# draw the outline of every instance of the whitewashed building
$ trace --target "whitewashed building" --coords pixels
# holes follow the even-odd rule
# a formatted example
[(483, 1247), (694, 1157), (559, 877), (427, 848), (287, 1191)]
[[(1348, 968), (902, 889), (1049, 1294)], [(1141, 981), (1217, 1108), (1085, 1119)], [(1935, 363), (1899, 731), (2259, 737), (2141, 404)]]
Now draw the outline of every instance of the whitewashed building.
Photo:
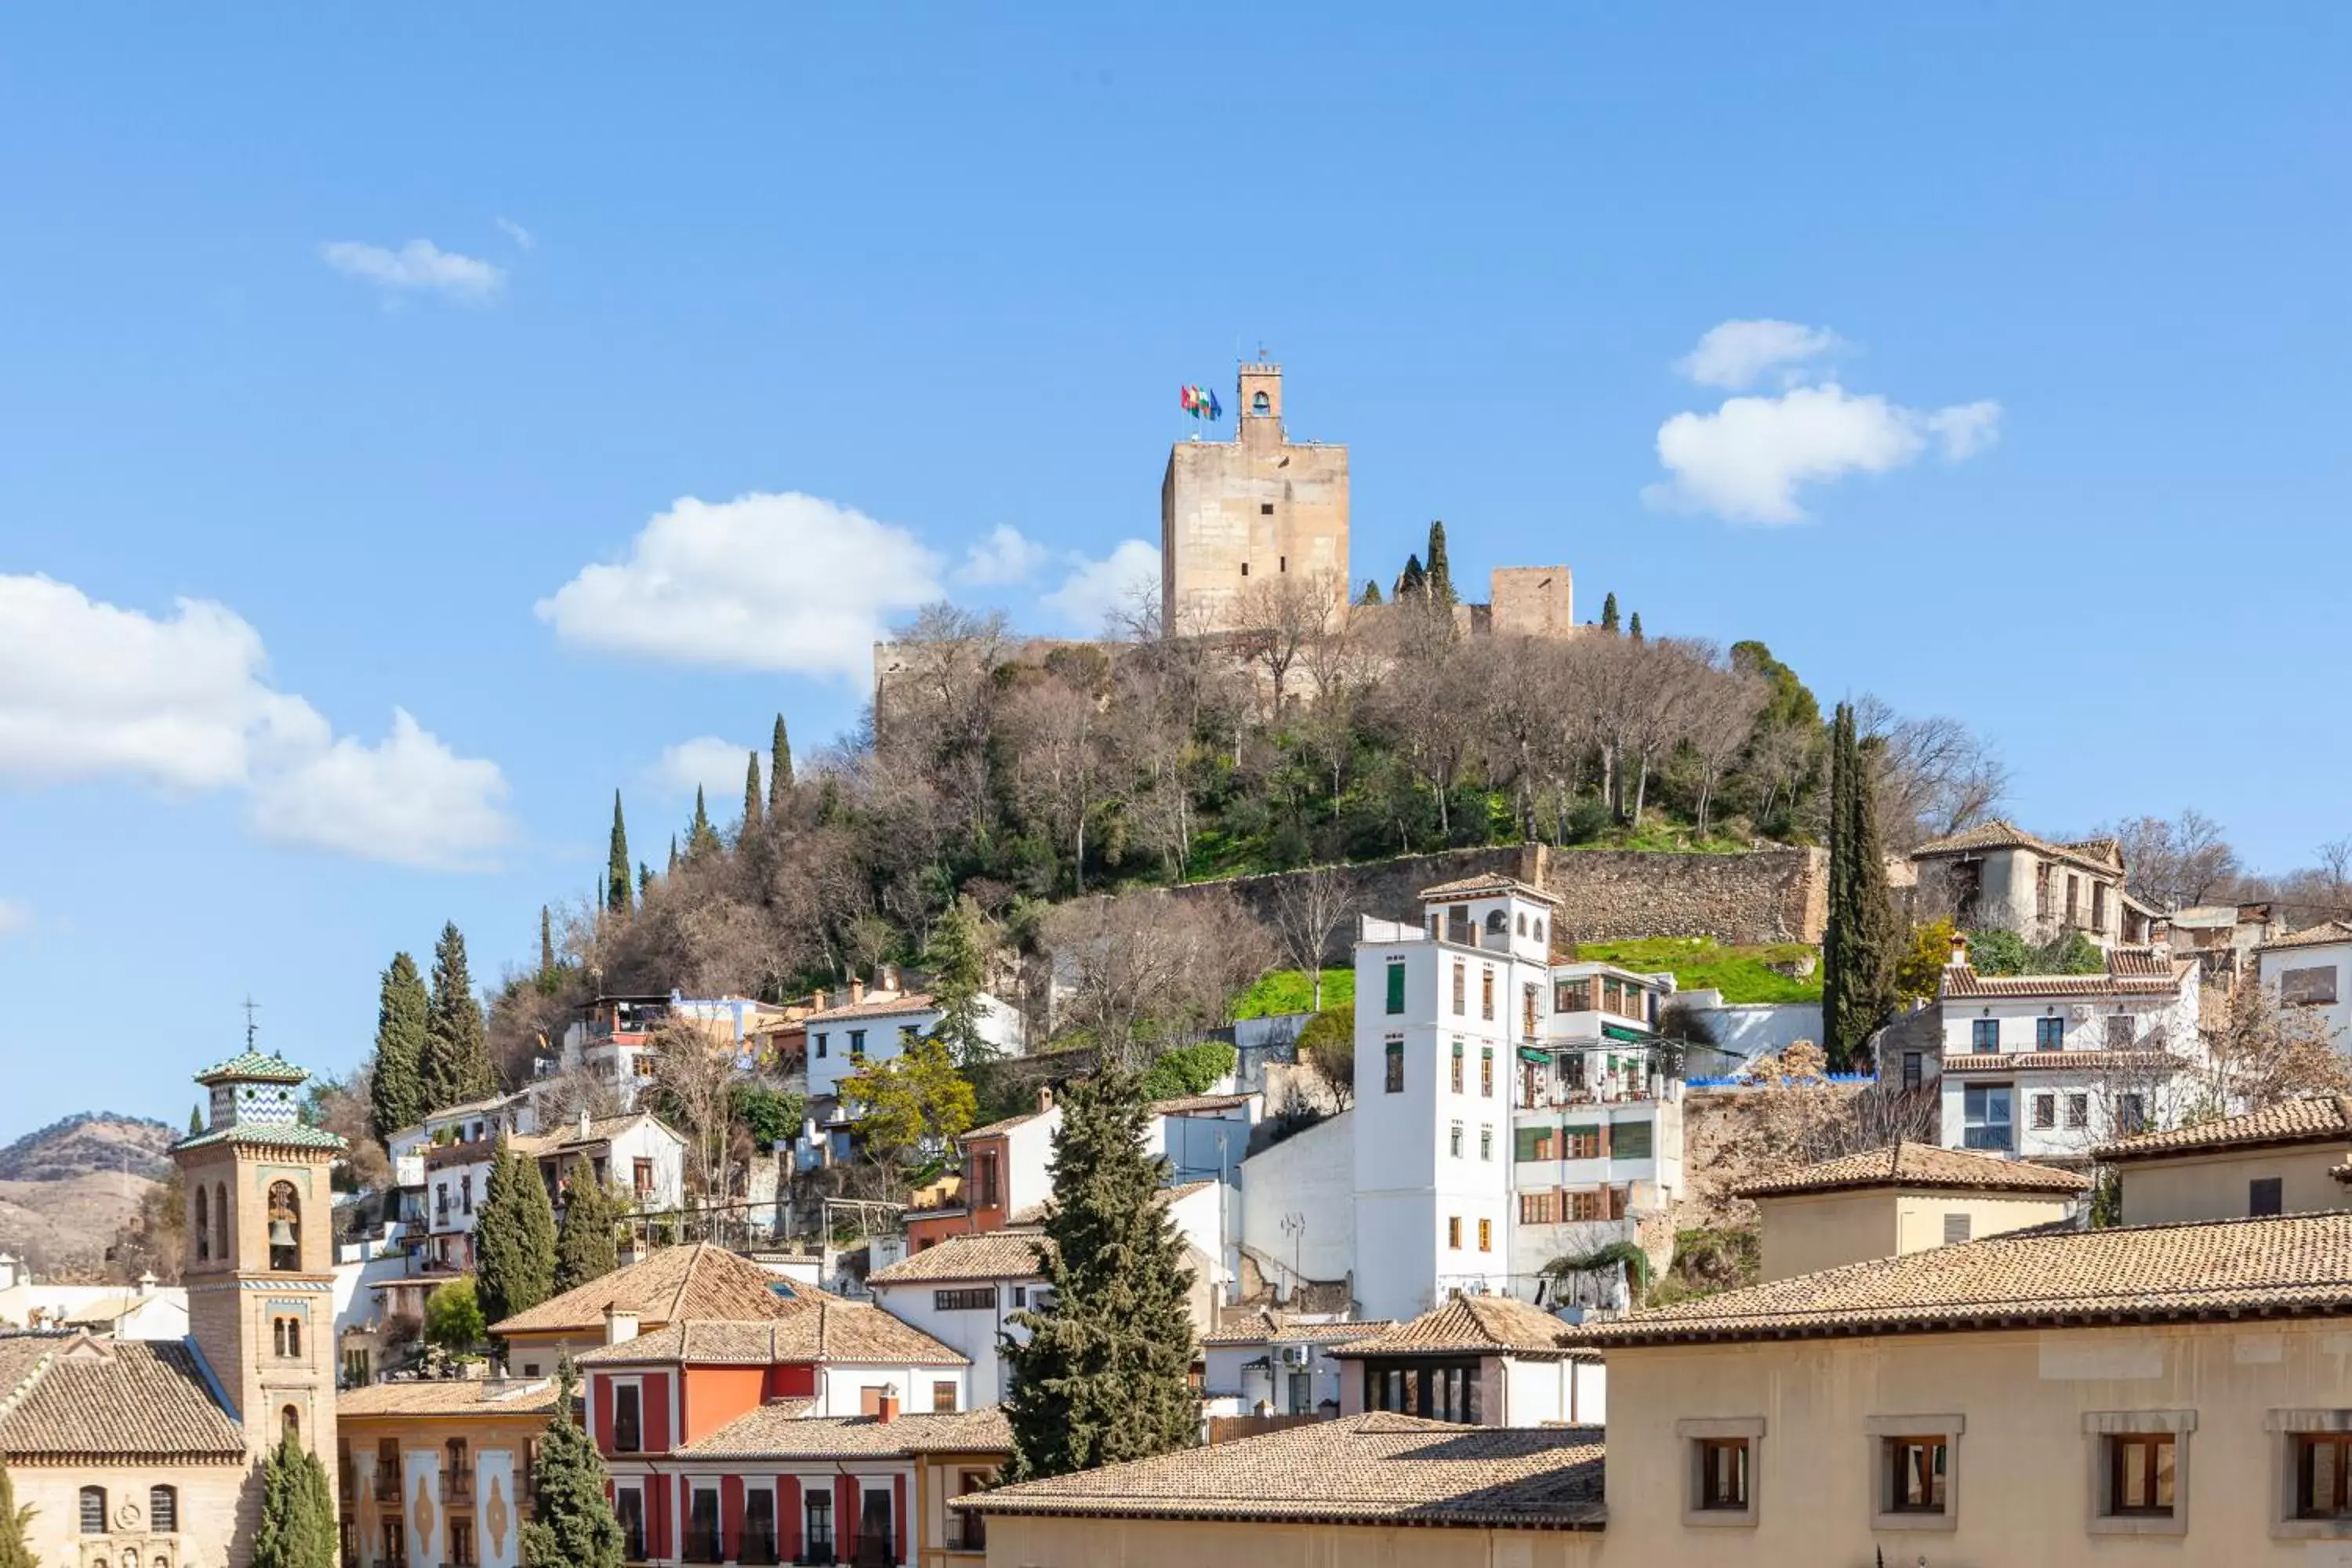
[(2274, 994), (2282, 1006), (2310, 1009), (2324, 1020), (2338, 1051), (2352, 1051), (2352, 923), (2335, 920), (2268, 940), (2254, 949), (2260, 982)]
[[(862, 982), (852, 981), (846, 1003), (813, 1011), (801, 1023), (806, 1033), (808, 1093), (812, 1099), (836, 1100), (841, 1080), (868, 1063), (895, 1059), (910, 1043), (935, 1029), (943, 1016), (929, 992), (898, 990), (891, 975), (892, 984), (870, 990)], [(1015, 1008), (985, 993), (980, 998), (980, 1036), (993, 1054), (1017, 1057), (1023, 1049), (1022, 1020)]]
[(2145, 1131), (2175, 1127), (2195, 1110), (2233, 1109), (2219, 1102), (2212, 1065), (2199, 1026), (2201, 966), (2195, 959), (2174, 959), (2163, 949), (2109, 949), (2105, 972), (2092, 974), (1981, 976), (1969, 965), (1965, 940), (1958, 940), (1938, 985), (1942, 1047), (1933, 1068), (1941, 1100), (1941, 1142), (1949, 1147), (2061, 1163), (2085, 1163), (2095, 1144)]

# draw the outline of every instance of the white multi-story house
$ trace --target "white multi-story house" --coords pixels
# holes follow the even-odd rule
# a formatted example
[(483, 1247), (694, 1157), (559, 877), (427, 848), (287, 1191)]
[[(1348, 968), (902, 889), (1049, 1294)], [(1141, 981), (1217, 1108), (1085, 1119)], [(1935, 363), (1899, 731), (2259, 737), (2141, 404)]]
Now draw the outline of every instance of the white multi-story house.
[[(908, 1044), (936, 1028), (942, 1016), (931, 993), (898, 990), (893, 975), (889, 984), (870, 990), (860, 981), (852, 981), (846, 1003), (813, 1011), (801, 1022), (806, 1032), (808, 1093), (812, 1099), (837, 1099), (840, 1081), (869, 1062), (886, 1061), (901, 1055)], [(1022, 1022), (1015, 1008), (984, 993), (980, 998), (980, 1036), (993, 1054), (1017, 1057), (1023, 1049)]]
[(1931, 1065), (1941, 1098), (1941, 1142), (1947, 1146), (2060, 1163), (2087, 1163), (2093, 1145), (2139, 1131), (2178, 1126), (2189, 1113), (2209, 1108), (2227, 1112), (2199, 1026), (2201, 964), (2192, 958), (2175, 959), (2164, 949), (2109, 949), (2105, 972), (2092, 974), (1981, 976), (1969, 966), (1965, 940), (1958, 940), (1939, 984), (1940, 1053), (1934, 1064), (1901, 1063), (1906, 1082)]
[(2311, 1009), (2323, 1019), (2338, 1051), (2352, 1051), (2352, 925), (2336, 919), (2265, 941), (2254, 950), (2261, 984), (2273, 992), (2282, 1006)]
[(536, 1065), (541, 1075), (583, 1070), (611, 1088), (624, 1110), (634, 1110), (638, 1094), (652, 1082), (652, 1036), (673, 1018), (698, 1026), (718, 1045), (732, 1047), (748, 1059), (760, 1039), (788, 1024), (800, 1009), (735, 995), (691, 999), (675, 992), (667, 995), (607, 995), (595, 998), (568, 1025), (556, 1055), (541, 1058)]

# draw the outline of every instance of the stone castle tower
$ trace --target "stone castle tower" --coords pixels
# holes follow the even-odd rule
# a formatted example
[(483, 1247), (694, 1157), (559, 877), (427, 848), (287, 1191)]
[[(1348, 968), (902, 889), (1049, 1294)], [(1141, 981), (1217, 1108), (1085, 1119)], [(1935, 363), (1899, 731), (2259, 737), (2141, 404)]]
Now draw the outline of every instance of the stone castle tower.
[(243, 1428), (250, 1458), (256, 1464), (290, 1430), (322, 1460), (331, 1479), (338, 1472), (331, 1162), (346, 1145), (341, 1137), (301, 1121), (298, 1096), (308, 1071), (249, 1047), (246, 1052), (195, 1076), (211, 1091), (207, 1126), (172, 1149), (186, 1190), (184, 1285), (189, 1298), (191, 1336)]
[(1349, 579), (1349, 455), (1346, 446), (1291, 442), (1284, 426), (1281, 366), (1264, 362), (1242, 364), (1237, 374), (1234, 439), (1231, 442), (1180, 441), (1171, 450), (1162, 486), (1162, 619), (1170, 632), (1205, 633), (1234, 629), (1237, 604), (1254, 584), (1284, 578), (1327, 578), (1344, 604)]

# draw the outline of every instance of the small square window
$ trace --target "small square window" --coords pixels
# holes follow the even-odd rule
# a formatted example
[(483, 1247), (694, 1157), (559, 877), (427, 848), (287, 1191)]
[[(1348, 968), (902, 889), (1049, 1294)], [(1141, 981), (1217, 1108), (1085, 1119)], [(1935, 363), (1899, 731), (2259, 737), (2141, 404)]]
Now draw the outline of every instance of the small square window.
[(1979, 1018), (1971, 1022), (1971, 1050), (1978, 1054), (1996, 1053), (2000, 1044), (2000, 1020), (1993, 1018)]
[(2297, 1433), (2290, 1436), (2294, 1487), (2294, 1518), (2302, 1521), (2352, 1521), (2352, 1433)]
[(1971, 1233), (1971, 1216), (1966, 1213), (1948, 1213), (1943, 1216), (1943, 1238), (1946, 1245), (1954, 1245), (1969, 1241)]
[(2077, 1092), (2066, 1095), (2066, 1127), (2071, 1130), (2083, 1130), (2088, 1127), (2088, 1094)]
[(1260, 506), (1260, 516), (1273, 516), (1275, 510), (1272, 502), (1262, 502)]
[(2037, 1093), (2032, 1099), (2032, 1126), (2037, 1130), (2052, 1130), (2055, 1128), (2056, 1111), (2056, 1096), (2052, 1093)]
[(2054, 1050), (2063, 1048), (2064, 1041), (2064, 1020), (2062, 1016), (2045, 1016), (2035, 1020), (2035, 1046), (2038, 1050)]
[(2171, 1433), (2116, 1434), (2105, 1437), (2107, 1479), (2105, 1512), (2113, 1517), (2170, 1517), (2175, 1508), (2177, 1437)]
[(1884, 1510), (1890, 1514), (1944, 1515), (1947, 1510), (1949, 1472), (1949, 1440), (1941, 1434), (1889, 1437), (1883, 1440), (1884, 1469)]
[(1743, 1437), (1704, 1439), (1697, 1442), (1698, 1480), (1696, 1508), (1707, 1511), (1745, 1511), (1750, 1507), (1749, 1439)]

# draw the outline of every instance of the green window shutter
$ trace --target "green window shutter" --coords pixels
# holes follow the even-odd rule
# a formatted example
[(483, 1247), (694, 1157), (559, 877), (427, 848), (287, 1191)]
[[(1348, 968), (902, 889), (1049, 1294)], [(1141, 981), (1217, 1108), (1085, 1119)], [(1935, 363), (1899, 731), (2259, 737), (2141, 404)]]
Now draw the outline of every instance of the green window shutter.
[(1611, 1152), (1613, 1158), (1633, 1159), (1647, 1159), (1653, 1156), (1653, 1122), (1645, 1121), (1614, 1123), (1611, 1130)]
[(1386, 1013), (1392, 1015), (1402, 1015), (1405, 1008), (1405, 966), (1402, 961), (1391, 961), (1386, 967)]
[(1515, 1159), (1520, 1163), (1547, 1161), (1552, 1158), (1553, 1129), (1548, 1126), (1524, 1126), (1515, 1130)]

